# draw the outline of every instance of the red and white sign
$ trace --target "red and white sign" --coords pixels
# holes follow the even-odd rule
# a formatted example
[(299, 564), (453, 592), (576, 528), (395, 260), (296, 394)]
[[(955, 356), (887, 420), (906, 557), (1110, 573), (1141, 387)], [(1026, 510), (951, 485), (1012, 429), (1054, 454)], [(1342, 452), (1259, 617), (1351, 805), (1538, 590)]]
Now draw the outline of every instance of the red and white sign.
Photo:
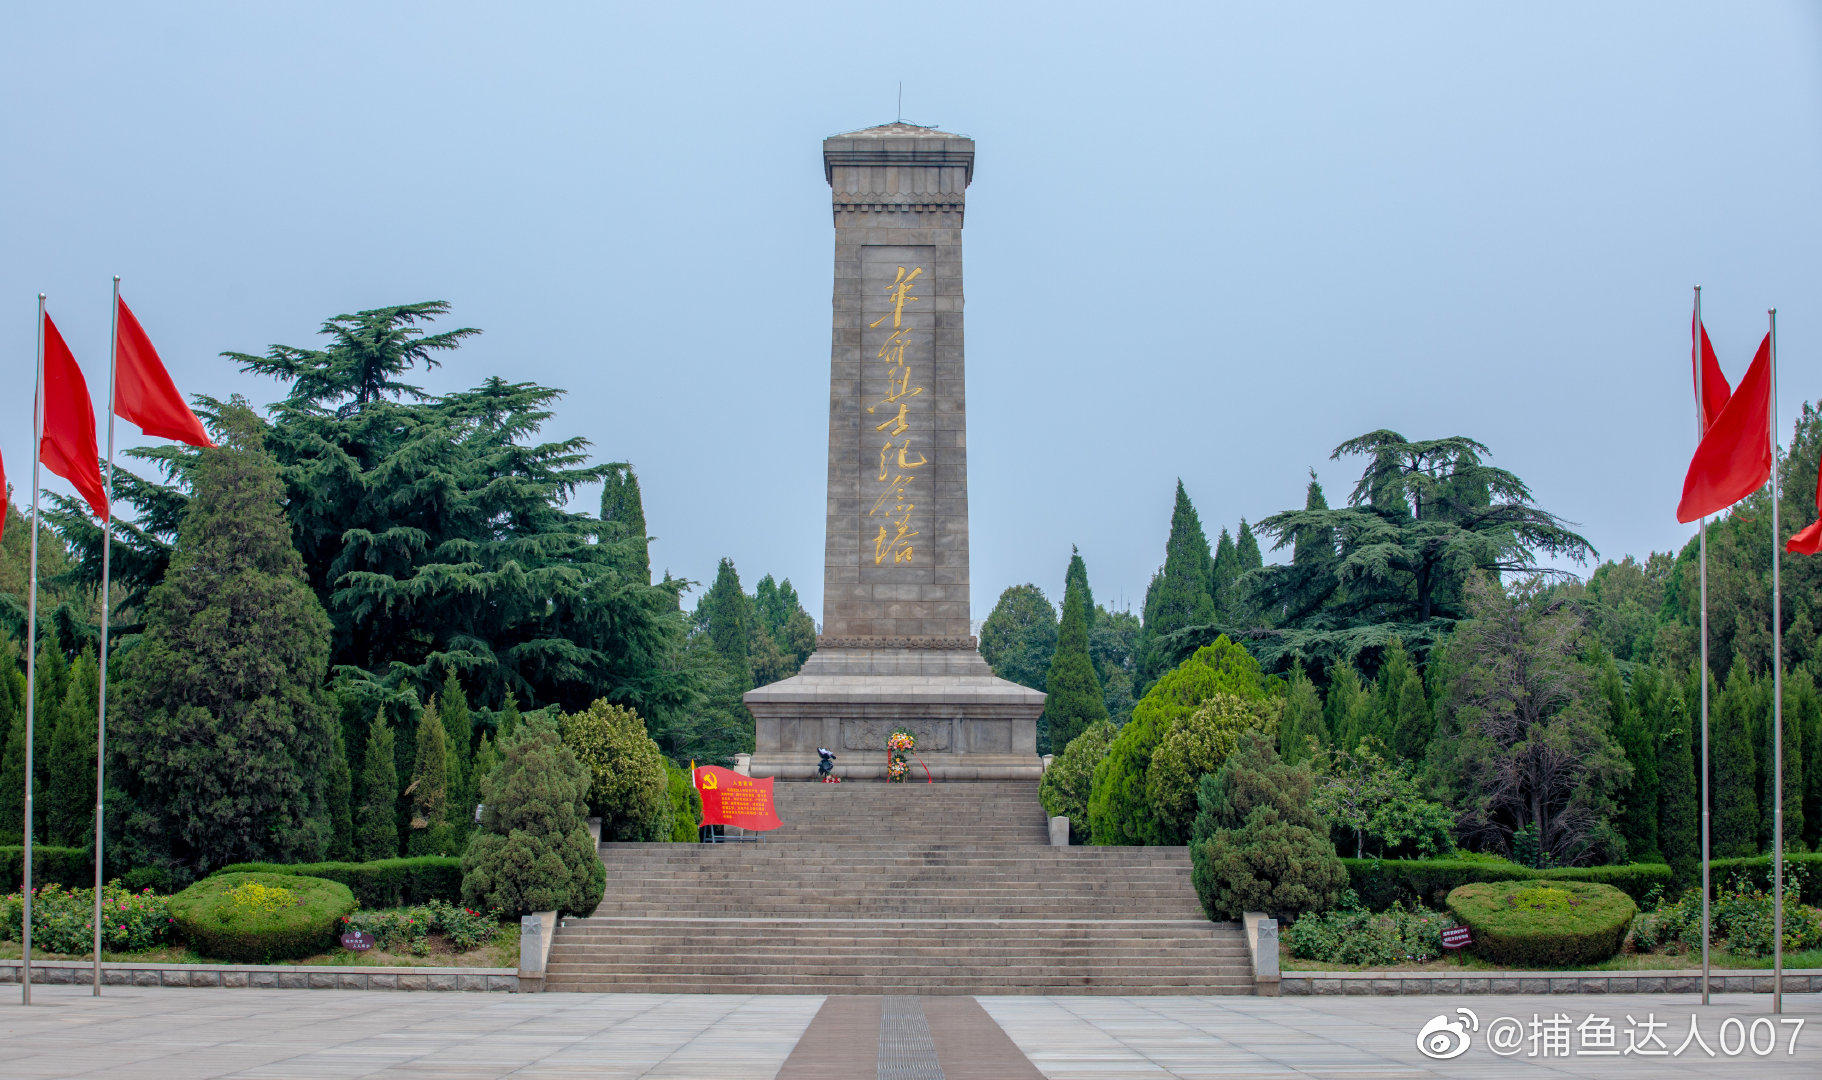
[(695, 769), (694, 780), (703, 802), (703, 825), (730, 825), (750, 830), (763, 831), (777, 828), (781, 825), (774, 808), (772, 778), (754, 779), (720, 767), (702, 766)]

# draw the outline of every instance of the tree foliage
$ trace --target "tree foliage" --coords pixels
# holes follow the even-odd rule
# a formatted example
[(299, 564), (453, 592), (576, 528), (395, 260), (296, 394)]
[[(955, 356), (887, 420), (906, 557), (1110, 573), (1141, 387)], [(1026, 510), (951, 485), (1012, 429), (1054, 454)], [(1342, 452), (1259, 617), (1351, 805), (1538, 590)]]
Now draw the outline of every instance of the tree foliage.
[(562, 742), (591, 774), (589, 806), (602, 820), (602, 840), (651, 842), (671, 839), (674, 818), (665, 763), (656, 744), (646, 735), (643, 722), (633, 711), (600, 700), (583, 711), (562, 717)]
[(1203, 777), (1198, 788), (1198, 811), (1191, 837), (1192, 881), (1204, 909), (1211, 919), (1237, 919), (1246, 911), (1261, 911), (1283, 918), (1333, 907), (1348, 877), (1312, 808), (1313, 778), (1307, 765), (1287, 766), (1277, 756), (1268, 735), (1250, 732), (1218, 772)]
[(1035, 584), (1026, 584), (1006, 588), (980, 630), (979, 649), (996, 676), (1038, 690), (1043, 690), (1058, 640), (1058, 620), (1056, 611)]
[(586, 825), (590, 773), (562, 743), (555, 724), (544, 718), (528, 716), (505, 741), (501, 765), (488, 780), (481, 828), (463, 857), (463, 898), (471, 908), (495, 908), (517, 915), (549, 910), (588, 916), (600, 902), (605, 888), (605, 869)]
[(1055, 648), (1045, 682), (1046, 701), (1042, 721), (1040, 752), (1060, 752), (1085, 728), (1107, 718), (1106, 704), (1089, 651), (1089, 614), (1085, 567), (1079, 576), (1074, 572), (1081, 561), (1078, 553), (1073, 556), (1066, 582), (1064, 605)]
[(1149, 582), (1143, 610), (1144, 642), (1140, 659), (1142, 682), (1147, 685), (1175, 665), (1179, 651), (1171, 636), (1189, 628), (1210, 625), (1215, 621), (1216, 609), (1212, 591), (1213, 563), (1208, 541), (1196, 511), (1180, 479), (1177, 483), (1164, 564)]
[(1109, 721), (1103, 719), (1091, 723), (1072, 739), (1044, 773), (1039, 788), (1040, 801), (1049, 816), (1063, 816), (1069, 818), (1071, 844), (1083, 844), (1089, 840), (1088, 804), (1095, 770), (1106, 755), (1117, 732)]

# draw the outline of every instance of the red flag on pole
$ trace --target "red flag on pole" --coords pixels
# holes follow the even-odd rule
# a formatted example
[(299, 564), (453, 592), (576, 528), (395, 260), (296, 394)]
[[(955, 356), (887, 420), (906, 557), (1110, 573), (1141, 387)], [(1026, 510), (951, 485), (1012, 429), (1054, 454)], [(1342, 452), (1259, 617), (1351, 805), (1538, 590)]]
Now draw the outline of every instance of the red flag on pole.
[(1698, 385), (1704, 432), (1715, 423), (1731, 396), (1731, 389), (1720, 369), (1714, 349), (1699, 316), (1699, 305), (1692, 319), (1692, 379), (1695, 375), (1695, 365), (1700, 364)]
[(166, 438), (200, 447), (213, 446), (201, 423), (180, 395), (145, 331), (122, 299), (117, 307), (118, 335), (116, 354), (115, 414), (138, 426), (146, 435)]
[(1739, 386), (1701, 440), (1689, 466), (1677, 515), (1679, 522), (1686, 523), (1727, 508), (1758, 489), (1770, 476), (1772, 457), (1769, 434), (1771, 399), (1770, 338), (1767, 334)]
[(43, 429), (39, 458), (46, 468), (70, 481), (89, 504), (99, 519), (108, 518), (108, 505), (101, 479), (93, 405), (79, 366), (47, 313), (44, 318)]
[[(1792, 536), (1785, 547), (1787, 552), (1806, 554), (1822, 554), (1822, 520), (1818, 520)], [(1816, 501), (1818, 509), (1822, 511), (1822, 470), (1818, 471)]]

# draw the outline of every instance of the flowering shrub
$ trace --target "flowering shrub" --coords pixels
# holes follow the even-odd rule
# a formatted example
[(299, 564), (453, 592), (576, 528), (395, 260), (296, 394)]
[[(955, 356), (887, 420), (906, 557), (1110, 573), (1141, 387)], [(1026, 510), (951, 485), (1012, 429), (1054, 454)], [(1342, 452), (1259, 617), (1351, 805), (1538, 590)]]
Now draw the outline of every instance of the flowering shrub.
[(269, 916), (301, 902), (294, 892), (281, 886), (270, 885), (258, 880), (249, 880), (240, 885), (226, 890), (225, 895), (236, 914), (247, 916)]
[(1294, 957), (1328, 963), (1357, 964), (1385, 964), (1433, 961), (1442, 955), (1440, 931), (1454, 924), (1454, 919), (1446, 914), (1397, 904), (1391, 910), (1376, 913), (1352, 907), (1302, 916), (1283, 932), (1283, 939)]
[[(168, 910), (169, 897), (155, 894), (149, 889), (134, 893), (113, 882), (102, 889), (103, 943), (104, 951), (125, 952), (150, 948), (167, 941), (172, 923)], [(54, 953), (87, 954), (92, 950), (94, 897), (93, 889), (67, 889), (53, 885), (34, 890), (32, 931), (34, 948)], [(0, 940), (19, 940), (22, 936), (23, 894), (15, 893), (0, 899)]]
[[(1752, 956), (1768, 956), (1773, 952), (1774, 906), (1771, 894), (1752, 885), (1743, 877), (1736, 877), (1718, 891), (1710, 911), (1711, 944), (1724, 945), (1730, 952)], [(1642, 951), (1659, 950), (1673, 953), (1700, 948), (1701, 890), (1692, 888), (1673, 901), (1662, 901), (1654, 910), (1640, 915), (1634, 922), (1632, 936), (1634, 947)], [(1798, 882), (1786, 880), (1784, 914), (1784, 948), (1790, 952), (1822, 947), (1822, 911), (1801, 903)]]
[(479, 912), (442, 901), (432, 901), (424, 905), (399, 909), (374, 911), (357, 910), (342, 919), (345, 932), (365, 932), (373, 935), (377, 947), (390, 953), (408, 952), (418, 956), (430, 955), (429, 935), (434, 932), (446, 933), (456, 952), (467, 952), (491, 941), (499, 934), (499, 911)]

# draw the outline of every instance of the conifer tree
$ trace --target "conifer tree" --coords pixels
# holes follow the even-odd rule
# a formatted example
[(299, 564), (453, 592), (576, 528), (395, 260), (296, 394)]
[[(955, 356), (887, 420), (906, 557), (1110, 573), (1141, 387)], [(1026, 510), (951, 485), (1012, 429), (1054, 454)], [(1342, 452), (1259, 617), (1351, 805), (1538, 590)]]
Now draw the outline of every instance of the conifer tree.
[(1711, 713), (1710, 750), (1712, 813), (1710, 826), (1712, 853), (1717, 858), (1743, 857), (1757, 855), (1760, 818), (1757, 796), (1757, 756), (1752, 738), (1753, 714), (1760, 702), (1758, 687), (1743, 658), (1737, 657)]
[(755, 621), (750, 600), (742, 590), (737, 571), (731, 559), (725, 557), (720, 560), (715, 580), (699, 601), (696, 613), (698, 624), (708, 635), (716, 650), (747, 683), (743, 690), (752, 688), (750, 653)]
[(1293, 662), (1279, 733), (1279, 754), (1286, 764), (1295, 765), (1311, 758), (1313, 740), (1316, 751), (1326, 747), (1329, 741), (1321, 698), (1314, 684), (1307, 676), (1300, 662)]
[(473, 786), (471, 748), (473, 729), (472, 716), (465, 693), (453, 669), (447, 671), (437, 703), (445, 734), (447, 761), (448, 818), (456, 837), (465, 837), (472, 826), (473, 808), (477, 800)]
[(1142, 691), (1174, 665), (1174, 653), (1164, 638), (1187, 627), (1212, 624), (1217, 618), (1211, 590), (1212, 560), (1208, 542), (1196, 511), (1180, 479), (1177, 484), (1164, 565), (1153, 577), (1146, 594), (1143, 616), (1144, 637), (1141, 652)]
[(1084, 561), (1079, 553), (1079, 549), (1072, 545), (1072, 555), (1065, 579), (1065, 593), (1071, 587), (1079, 588), (1083, 597), (1087, 623), (1091, 633), (1095, 624), (1097, 611), (1089, 583)]
[(521, 715), (516, 694), (508, 691), (501, 709), (497, 724), (496, 751), (502, 751), (506, 741), (516, 729), (521, 719)]
[(24, 694), (22, 688), (19, 695), (21, 704), (12, 711), (4, 751), (0, 753), (0, 846), (19, 845), (23, 838), (25, 773), (26, 769), (26, 719), (22, 701)]
[(395, 736), (382, 709), (376, 714), (370, 727), (363, 760), (361, 804), (357, 814), (355, 842), (356, 856), (364, 862), (397, 857), (400, 849), (397, 821), (398, 779), (395, 763)]
[[(1656, 731), (1651, 718), (1637, 709), (1627, 692), (1617, 667), (1609, 656), (1602, 654), (1596, 658), (1598, 673), (1596, 693), (1612, 736), (1634, 769), (1629, 788), (1618, 800), (1620, 814), (1615, 824), (1626, 844), (1626, 857), (1632, 861), (1653, 861), (1661, 855), (1658, 833), (1659, 803), (1657, 760), (1660, 755)], [(1648, 680), (1653, 677), (1640, 670), (1634, 674), (1635, 680)]]
[(338, 721), (329, 725), (331, 740), (325, 797), (327, 802), (330, 822), (330, 839), (325, 854), (330, 860), (345, 861), (355, 857), (355, 844), (352, 797), (352, 772), (342, 726)]
[(610, 559), (612, 565), (635, 578), (639, 584), (649, 584), (651, 579), (647, 530), (638, 478), (630, 464), (618, 463), (609, 466), (603, 478), (600, 517), (604, 525), (602, 543), (616, 545)]
[(141, 642), (121, 655), (118, 721), (110, 724), (110, 751), (118, 751), (129, 814), (119, 852), (128, 863), (161, 864), (192, 874), (240, 861), (310, 861), (321, 857), (330, 839), (330, 823), (325, 791), (335, 716), (325, 689), (330, 623), (307, 583), (281, 503), (283, 490), (277, 465), (262, 449), (263, 425), (239, 398), (219, 413), (222, 446), (202, 450), (187, 471), (192, 489), (168, 572), (148, 596)]
[(1683, 885), (1696, 879), (1700, 857), (1699, 804), (1691, 723), (1679, 704), (1668, 718), (1670, 725), (1658, 741), (1658, 845), (1677, 882)]
[(1352, 664), (1344, 663), (1331, 669), (1329, 689), (1325, 699), (1325, 717), (1333, 738), (1333, 745), (1340, 750), (1353, 750), (1365, 737), (1376, 736), (1380, 730), (1380, 710), (1376, 695), (1365, 686)]
[(1382, 733), (1380, 739), (1404, 760), (1421, 761), (1433, 731), (1433, 722), (1420, 674), (1400, 639), (1394, 637), (1388, 644), (1378, 681), (1376, 717)]
[(1229, 619), (1235, 604), (1235, 584), (1241, 572), (1238, 553), (1234, 540), (1227, 529), (1223, 526), (1216, 543), (1211, 567), (1209, 588), (1217, 619)]
[(45, 842), (62, 846), (83, 847), (92, 841), (95, 783), (95, 755), (99, 700), (99, 667), (93, 652), (86, 649), (70, 668), (64, 699), (54, 719), (48, 757), (48, 782), (41, 796), (45, 804)]
[(34, 721), (35, 751), (33, 755), (35, 819), (35, 835), (44, 835), (47, 805), (43, 799), (50, 786), (50, 748), (59, 722), (70, 679), (70, 665), (65, 657), (59, 637), (54, 626), (47, 631), (37, 657)]
[[(1802, 725), (1796, 714), (1795, 699), (1799, 696), (1814, 697), (1814, 683), (1806, 669), (1798, 668), (1785, 674), (1783, 681), (1784, 694), (1782, 731), (1783, 739), (1783, 826), (1785, 850), (1789, 851), (1801, 844), (1804, 831), (1804, 771)], [(1761, 803), (1765, 810), (1761, 832), (1766, 849), (1770, 848), (1774, 825), (1770, 814), (1777, 798), (1768, 778)], [(1772, 768), (1772, 740), (1769, 728), (1762, 743), (1762, 755), (1768, 775)], [(1772, 681), (1767, 677), (1763, 682), (1769, 691)]]
[[(1803, 758), (1803, 840), (1810, 851), (1822, 850), (1822, 693), (1818, 693), (1813, 677), (1807, 668), (1798, 668), (1791, 672), (1793, 680), (1787, 701), (1786, 723), (1795, 723), (1800, 730)], [(1795, 678), (1800, 670), (1802, 678)]]
[(447, 733), (439, 715), (436, 703), (432, 701), (418, 721), (415, 762), (410, 786), (412, 815), (407, 850), (412, 856), (457, 854), (454, 832), (449, 822), (448, 761)]
[[(26, 685), (24, 676), (3, 649), (0, 649), (0, 762), (4, 762), (7, 750), (11, 742), (11, 733), (15, 718), (23, 719)], [(4, 834), (6, 829), (4, 819), (0, 817), (0, 834)], [(4, 795), (0, 793), (0, 806), (4, 806)]]
[[(1105, 703), (1088, 649), (1088, 621), (1084, 590), (1067, 574), (1064, 606), (1055, 649), (1046, 679), (1046, 699), (1040, 734), (1045, 742), (1039, 749), (1045, 753), (1059, 753), (1090, 724), (1108, 719)], [(1072, 559), (1072, 568), (1079, 560), (1079, 555)]]
[(979, 650), (998, 677), (1035, 689), (1043, 689), (1057, 644), (1058, 627), (1056, 610), (1036, 585), (1028, 583), (1009, 587), (1003, 591), (996, 605), (983, 624), (979, 636)]
[(1236, 552), (1240, 574), (1263, 568), (1264, 563), (1261, 550), (1256, 537), (1245, 518), (1242, 517), (1236, 539)]

